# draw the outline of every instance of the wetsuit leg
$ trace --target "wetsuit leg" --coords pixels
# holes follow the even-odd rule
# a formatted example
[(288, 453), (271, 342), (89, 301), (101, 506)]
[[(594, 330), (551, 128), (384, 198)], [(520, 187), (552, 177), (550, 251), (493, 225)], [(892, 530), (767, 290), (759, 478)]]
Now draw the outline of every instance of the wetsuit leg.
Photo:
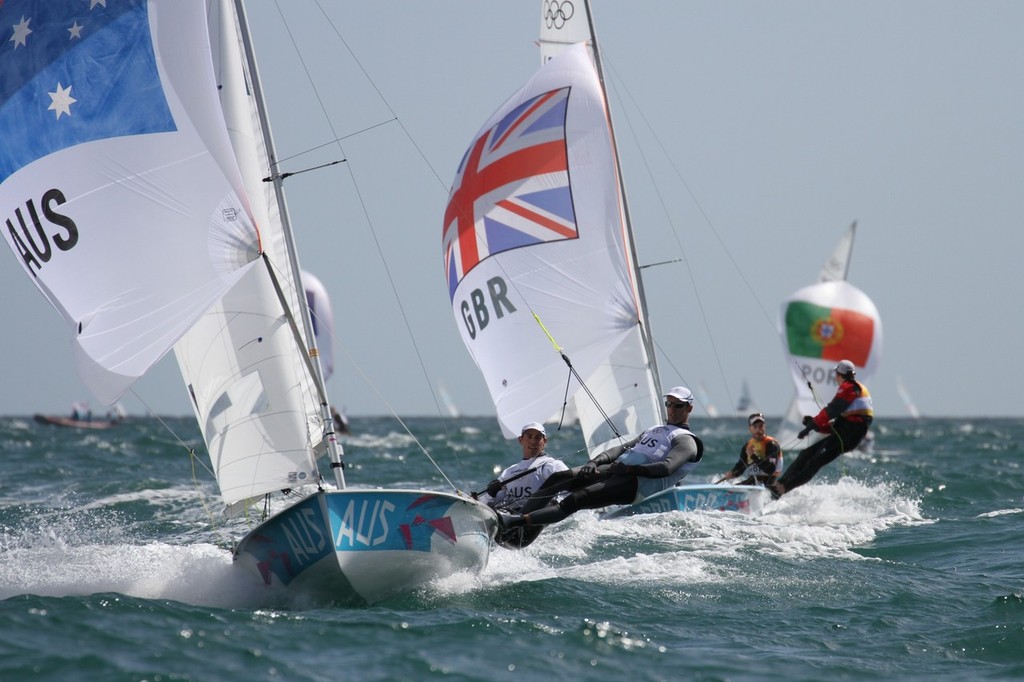
[(869, 425), (862, 422), (840, 421), (833, 426), (833, 432), (825, 438), (801, 451), (792, 465), (786, 469), (780, 477), (779, 482), (787, 492), (810, 481), (821, 468), (833, 461), (840, 455), (853, 449), (860, 443), (867, 431)]
[(583, 479), (578, 476), (579, 468), (556, 472), (548, 477), (541, 486), (528, 498), (520, 509), (518, 513), (528, 513), (542, 508), (550, 503), (559, 494), (566, 491), (581, 488), (594, 480), (592, 479)]
[(529, 524), (551, 524), (562, 520), (581, 509), (596, 509), (615, 504), (629, 504), (635, 499), (638, 483), (636, 476), (616, 476), (612, 475), (572, 492), (558, 504), (549, 504), (543, 508), (529, 513)]
[(810, 481), (821, 468), (838, 457), (842, 452), (839, 439), (833, 433), (825, 438), (801, 451), (795, 461), (783, 472), (778, 481), (787, 492)]

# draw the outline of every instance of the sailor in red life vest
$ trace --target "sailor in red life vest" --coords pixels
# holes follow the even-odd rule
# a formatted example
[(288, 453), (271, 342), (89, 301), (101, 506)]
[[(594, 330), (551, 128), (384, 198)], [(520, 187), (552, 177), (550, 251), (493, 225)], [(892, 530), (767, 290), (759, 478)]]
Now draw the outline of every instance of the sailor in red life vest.
[(757, 483), (767, 485), (777, 480), (783, 468), (783, 453), (779, 443), (776, 439), (766, 434), (765, 419), (761, 413), (753, 413), (748, 418), (748, 427), (752, 437), (741, 448), (739, 458), (733, 468), (722, 476), (719, 482), (734, 479), (746, 473), (750, 475), (739, 485), (750, 485)]
[(799, 434), (800, 439), (806, 437), (812, 430), (829, 434), (825, 438), (801, 451), (798, 456), (776, 483), (768, 486), (774, 499), (809, 481), (824, 466), (842, 454), (854, 449), (864, 438), (873, 419), (872, 401), (867, 388), (855, 379), (855, 366), (850, 360), (841, 360), (834, 369), (840, 386), (833, 400), (814, 417), (805, 416), (803, 422), (805, 427)]

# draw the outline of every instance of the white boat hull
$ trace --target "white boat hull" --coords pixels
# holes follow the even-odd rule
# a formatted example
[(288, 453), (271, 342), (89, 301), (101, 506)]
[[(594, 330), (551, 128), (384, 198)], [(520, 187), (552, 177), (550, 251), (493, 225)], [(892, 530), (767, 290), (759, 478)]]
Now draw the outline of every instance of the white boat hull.
[(737, 485), (695, 484), (693, 485), (679, 485), (660, 492), (632, 505), (623, 506), (602, 514), (600, 518), (604, 520), (640, 514), (660, 513), (674, 511), (732, 511), (752, 515), (760, 515), (769, 493), (761, 486)]
[(235, 560), (256, 574), (266, 587), (286, 594), (345, 604), (370, 604), (414, 589), (430, 581), (460, 572), (478, 573), (486, 567), (497, 526), (497, 515), (486, 505), (452, 494), (428, 491), (383, 489), (363, 490), (320, 491), (271, 517), (243, 538), (236, 547)]

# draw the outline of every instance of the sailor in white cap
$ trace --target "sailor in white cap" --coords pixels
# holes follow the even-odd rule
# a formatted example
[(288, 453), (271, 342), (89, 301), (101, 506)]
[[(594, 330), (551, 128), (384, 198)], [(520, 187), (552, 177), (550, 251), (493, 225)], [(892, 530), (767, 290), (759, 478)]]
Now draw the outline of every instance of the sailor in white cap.
[(844, 453), (856, 448), (866, 435), (873, 419), (873, 408), (870, 394), (866, 386), (856, 380), (856, 367), (850, 360), (844, 359), (837, 363), (834, 370), (839, 387), (833, 399), (815, 417), (807, 416), (803, 418), (804, 428), (798, 436), (803, 439), (812, 431), (827, 433), (826, 437), (802, 450), (795, 460), (775, 483), (768, 486), (774, 499), (811, 480), (820, 469)]
[(511, 511), (518, 511), (530, 495), (540, 488), (551, 474), (569, 469), (562, 461), (546, 454), (545, 450), (548, 439), (544, 425), (538, 422), (532, 422), (523, 426), (518, 440), (522, 448), (522, 460), (507, 468), (495, 479), (488, 484), (485, 492), (476, 495), (479, 500), (493, 507), (498, 507)]
[[(665, 393), (666, 423), (648, 428), (637, 437), (598, 455), (582, 466), (553, 476), (527, 503), (522, 514), (498, 514), (504, 528), (552, 524), (562, 520), (581, 509), (595, 509), (617, 504), (631, 504), (673, 486), (697, 466), (703, 456), (703, 443), (689, 428), (688, 419), (693, 407), (693, 393), (685, 386), (676, 386)], [(551, 500), (538, 510), (534, 504), (545, 499)], [(556, 495), (569, 490), (568, 495), (559, 500)]]

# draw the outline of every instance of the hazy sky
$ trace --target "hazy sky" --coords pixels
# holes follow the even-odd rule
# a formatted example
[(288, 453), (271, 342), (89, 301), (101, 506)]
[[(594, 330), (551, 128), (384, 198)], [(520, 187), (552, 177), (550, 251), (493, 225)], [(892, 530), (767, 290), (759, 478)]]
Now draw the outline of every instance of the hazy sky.
[[(1021, 257), (1024, 252), (1024, 4), (1015, 0), (801, 2), (595, 0), (593, 10), (604, 56), (641, 263), (683, 259), (643, 271), (663, 384), (703, 385), (721, 412), (730, 413), (745, 380), (762, 410), (779, 416), (794, 393), (776, 328), (779, 306), (791, 292), (814, 281), (824, 260), (853, 219), (859, 226), (849, 280), (872, 297), (882, 316), (885, 342), (879, 371), (869, 383), (878, 415), (906, 416), (895, 386), (900, 377), (924, 416), (1022, 415), (1016, 384), (1022, 379)], [(458, 335), (445, 287), (441, 253), (442, 217), (457, 163), (482, 122), (538, 68), (539, 0), (366, 3), (323, 1), (330, 23), (307, 0), (255, 0), (249, 8), (279, 153), (289, 172), (345, 156), (347, 163), (293, 177), (286, 185), (303, 267), (320, 276), (335, 301), (337, 369), (328, 391), (351, 414), (437, 415), (432, 392), (443, 386), (464, 414), (493, 414), (485, 386)], [(0, 308), (5, 316), (0, 414), (61, 413), (88, 395), (72, 367), (70, 332), (7, 251), (0, 259)], [(190, 410), (173, 358), (168, 357), (123, 401), (130, 413), (188, 414)], [(343, 142), (296, 157), (337, 137)]]

